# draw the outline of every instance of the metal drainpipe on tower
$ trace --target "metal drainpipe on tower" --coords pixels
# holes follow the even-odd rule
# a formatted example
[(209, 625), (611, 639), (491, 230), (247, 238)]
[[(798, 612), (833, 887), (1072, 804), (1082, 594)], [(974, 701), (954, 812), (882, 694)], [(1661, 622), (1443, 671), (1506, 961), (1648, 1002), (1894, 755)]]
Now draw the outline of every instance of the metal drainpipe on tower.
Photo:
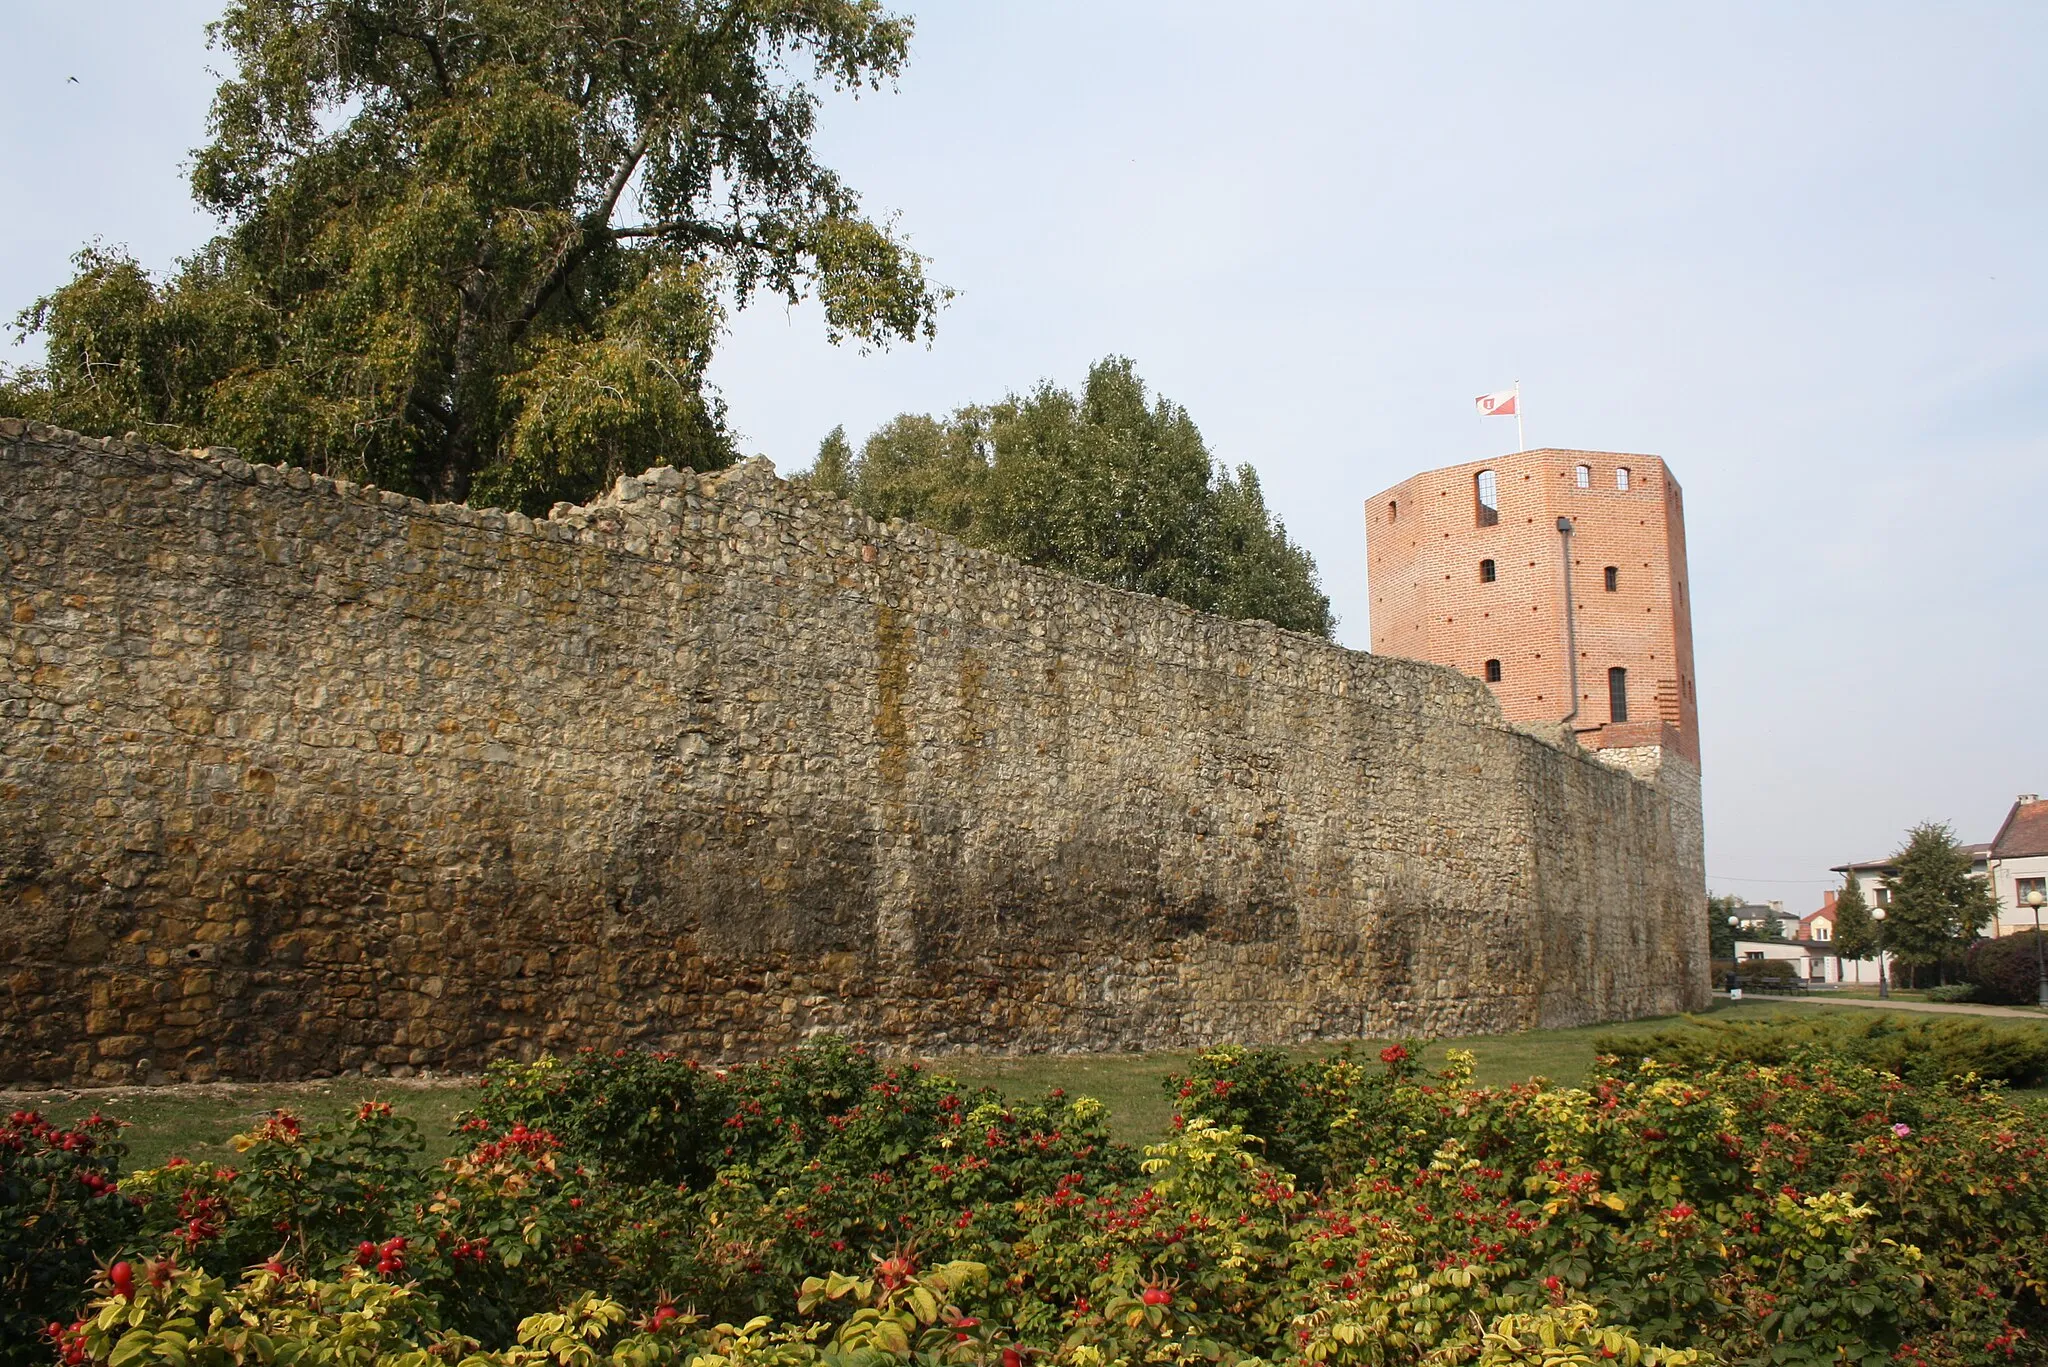
[(1557, 529), (1560, 534), (1564, 570), (1565, 616), (1571, 707), (1560, 723), (1576, 733), (1576, 728), (1571, 726), (1579, 714), (1580, 692), (1576, 642), (1574, 592), (1572, 578), (1572, 538), (1574, 527), (1570, 518), (1561, 516), (1557, 520)]

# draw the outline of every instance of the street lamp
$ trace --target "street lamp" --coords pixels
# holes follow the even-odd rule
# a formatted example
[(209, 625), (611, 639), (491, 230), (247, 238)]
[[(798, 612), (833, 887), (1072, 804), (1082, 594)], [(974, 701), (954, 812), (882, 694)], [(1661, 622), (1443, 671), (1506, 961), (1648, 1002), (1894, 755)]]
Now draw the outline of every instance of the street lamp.
[(2044, 958), (2041, 915), (2044, 905), (2048, 905), (2048, 896), (2038, 887), (2028, 893), (2026, 900), (2034, 914), (2036, 935), (2035, 942), (2037, 965), (2037, 1005), (2048, 1010), (2048, 958)]
[[(1741, 982), (1739, 974), (1739, 957), (1733, 959), (1729, 979), (1729, 993), (1731, 1003), (1740, 1001), (1742, 994)], [(1732, 932), (1736, 931), (1741, 924), (1739, 916), (1729, 915), (1726, 921)], [(1735, 952), (1731, 935), (1731, 955)]]
[(1878, 995), (1880, 999), (1888, 999), (1890, 994), (1886, 971), (1886, 963), (1884, 946), (1883, 925), (1887, 912), (1883, 906), (1872, 907), (1870, 914), (1878, 928), (1878, 944), (1879, 974)]

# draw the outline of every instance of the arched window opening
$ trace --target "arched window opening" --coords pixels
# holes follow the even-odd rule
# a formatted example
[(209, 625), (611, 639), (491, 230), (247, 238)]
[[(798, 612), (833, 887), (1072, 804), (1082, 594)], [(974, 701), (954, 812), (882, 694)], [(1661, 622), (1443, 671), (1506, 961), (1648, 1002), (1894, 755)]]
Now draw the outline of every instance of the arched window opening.
[(1604, 583), (1606, 592), (1614, 592), (1618, 590), (1618, 576), (1619, 572), (1617, 566), (1606, 566), (1604, 573)]
[(1502, 675), (1501, 661), (1497, 659), (1488, 659), (1484, 665), (1484, 676), (1486, 681), (1490, 683), (1497, 683), (1501, 681)]
[(1479, 578), (1482, 583), (1494, 583), (1497, 577), (1495, 560), (1490, 559), (1483, 559), (1479, 565)]
[(1618, 723), (1628, 721), (1627, 680), (1627, 670), (1622, 667), (1613, 667), (1608, 670), (1610, 721)]
[(1617, 467), (1615, 473), (1615, 486), (1617, 490), (1626, 491), (1630, 488), (1630, 470), (1626, 467)]
[(1390, 501), (1387, 506), (1387, 521), (1391, 523), (1395, 522), (1397, 517), (1397, 501)]
[(1495, 472), (1491, 470), (1482, 470), (1475, 475), (1475, 494), (1478, 526), (1496, 526), (1499, 521), (1499, 507)]
[(1586, 489), (1590, 488), (1591, 476), (1590, 466), (1583, 464), (1578, 464), (1575, 471), (1577, 488)]

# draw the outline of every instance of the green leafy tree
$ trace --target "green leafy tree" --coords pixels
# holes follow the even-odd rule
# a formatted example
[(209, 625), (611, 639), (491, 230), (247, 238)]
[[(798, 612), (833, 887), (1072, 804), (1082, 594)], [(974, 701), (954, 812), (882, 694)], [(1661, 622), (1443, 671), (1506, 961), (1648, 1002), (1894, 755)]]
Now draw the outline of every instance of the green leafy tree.
[(1707, 903), (1708, 923), (1711, 957), (1718, 960), (1732, 960), (1735, 956), (1736, 927), (1729, 925), (1729, 917), (1738, 915), (1744, 903), (1738, 895), (1710, 895)]
[(1844, 886), (1838, 895), (1833, 909), (1835, 917), (1834, 947), (1838, 960), (1860, 960), (1870, 957), (1878, 947), (1877, 929), (1855, 873), (1851, 872), (1846, 875)]
[(1905, 846), (1894, 856), (1886, 882), (1892, 893), (1883, 932), (1885, 945), (1901, 963), (1915, 970), (1938, 967), (1945, 982), (1948, 962), (1967, 948), (1996, 913), (1995, 897), (1987, 881), (1971, 874), (1971, 856), (1961, 848), (1948, 824), (1927, 822), (1911, 828)]
[(23, 332), (46, 338), (45, 363), (4, 378), (0, 407), (90, 431), (138, 430), (159, 440), (232, 443), (254, 459), (289, 462), (440, 498), (487, 500), (537, 511), (661, 459), (712, 469), (734, 458), (720, 403), (703, 379), (727, 299), (743, 304), (757, 293), (821, 299), (830, 337), (872, 345), (927, 336), (946, 292), (926, 282), (921, 258), (860, 210), (857, 196), (812, 152), (820, 89), (875, 87), (901, 70), (911, 25), (867, 0), (234, 0), (209, 34), (234, 67), (213, 101), (209, 142), (194, 154), (191, 188), (225, 231), (159, 281), (118, 250), (87, 248), (73, 280), (21, 314)]
[(844, 498), (848, 492), (854, 455), (843, 425), (834, 428), (821, 443), (815, 462), (807, 477), (812, 486), (820, 491)]
[(900, 415), (870, 436), (863, 446), (845, 493), (875, 517), (913, 520), (979, 544), (987, 544), (983, 503), (991, 475), (988, 435), (992, 415), (986, 410), (967, 407), (946, 421), (922, 415)]
[(832, 436), (822, 445), (813, 484), (848, 497), (875, 516), (911, 519), (1034, 564), (1240, 619), (1261, 619), (1327, 637), (1335, 623), (1311, 556), (1292, 541), (1268, 508), (1252, 467), (1219, 468), (1187, 410), (1164, 398), (1151, 398), (1129, 359), (1113, 357), (1094, 364), (1078, 396), (1049, 383), (993, 405), (964, 407), (947, 418), (903, 414), (872, 434), (849, 466)]

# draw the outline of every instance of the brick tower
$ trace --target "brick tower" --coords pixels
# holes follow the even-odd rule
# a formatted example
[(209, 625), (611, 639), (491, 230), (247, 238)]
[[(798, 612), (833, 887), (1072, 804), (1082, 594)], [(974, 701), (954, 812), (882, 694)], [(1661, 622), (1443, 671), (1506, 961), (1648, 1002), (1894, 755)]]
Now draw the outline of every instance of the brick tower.
[(1658, 748), (1698, 764), (1697, 721), (1681, 490), (1659, 457), (1543, 448), (1421, 473), (1375, 496), (1366, 507), (1373, 652), (1449, 665), (1490, 683), (1509, 721), (1567, 726), (1594, 750)]

